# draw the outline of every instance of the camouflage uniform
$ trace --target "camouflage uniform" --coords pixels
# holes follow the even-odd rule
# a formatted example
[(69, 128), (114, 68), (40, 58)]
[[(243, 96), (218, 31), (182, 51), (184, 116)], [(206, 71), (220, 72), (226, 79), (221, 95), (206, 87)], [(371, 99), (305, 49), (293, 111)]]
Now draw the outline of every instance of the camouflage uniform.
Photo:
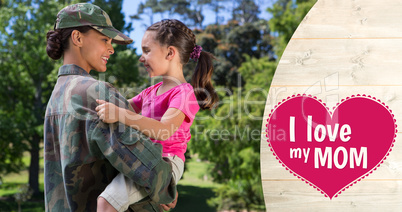
[(59, 70), (59, 77), (47, 106), (44, 126), (45, 178), (45, 199), (46, 211), (96, 211), (97, 198), (100, 194), (119, 172), (130, 178), (138, 185), (144, 187), (149, 195), (148, 198), (133, 206), (130, 210), (139, 211), (158, 211), (160, 203), (169, 203), (174, 200), (176, 193), (176, 188), (172, 179), (172, 169), (170, 163), (163, 160), (161, 156), (162, 150), (161, 146), (152, 142), (146, 137), (137, 131), (120, 123), (106, 124), (99, 119), (94, 108), (98, 105), (95, 99), (102, 99), (113, 103), (121, 107), (133, 110), (124, 97), (115, 89), (108, 84), (94, 79), (84, 70), (76, 65), (64, 65)]

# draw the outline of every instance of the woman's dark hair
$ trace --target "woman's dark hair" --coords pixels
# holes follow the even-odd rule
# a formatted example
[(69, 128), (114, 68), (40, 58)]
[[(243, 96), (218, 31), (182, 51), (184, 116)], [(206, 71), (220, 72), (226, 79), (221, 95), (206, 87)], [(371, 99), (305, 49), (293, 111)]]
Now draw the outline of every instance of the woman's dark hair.
[[(180, 61), (183, 65), (188, 63), (191, 54), (194, 50), (196, 46), (196, 38), (193, 32), (186, 25), (179, 21), (174, 19), (167, 19), (156, 23), (147, 28), (147, 31), (155, 31), (156, 35), (155, 39), (163, 46), (174, 46), (179, 50)], [(201, 51), (194, 73), (193, 72), (191, 83), (194, 89), (194, 92), (201, 109), (212, 109), (219, 100), (218, 96), (215, 91), (212, 84), (211, 79), (213, 71), (213, 65), (212, 60), (216, 58), (210, 52)]]
[(83, 26), (79, 27), (61, 29), (51, 30), (47, 33), (47, 45), (46, 50), (49, 57), (55, 60), (59, 59), (63, 56), (65, 49), (66, 51), (69, 47), (69, 39), (73, 31), (76, 30), (80, 31), (81, 33), (85, 33), (92, 29), (90, 26)]

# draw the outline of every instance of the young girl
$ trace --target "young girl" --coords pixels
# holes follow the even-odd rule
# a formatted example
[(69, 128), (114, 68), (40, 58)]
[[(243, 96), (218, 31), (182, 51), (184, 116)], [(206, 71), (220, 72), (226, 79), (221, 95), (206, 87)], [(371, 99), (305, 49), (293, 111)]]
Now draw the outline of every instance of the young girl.
[[(107, 123), (121, 122), (140, 131), (151, 138), (156, 143), (160, 143), (163, 147), (163, 157), (169, 158), (173, 167), (173, 177), (176, 183), (182, 176), (184, 169), (185, 154), (187, 147), (187, 142), (191, 139), (190, 127), (199, 108), (204, 109), (211, 109), (218, 100), (217, 96), (211, 83), (211, 78), (213, 70), (212, 59), (214, 58), (210, 53), (203, 51), (201, 47), (196, 44), (195, 34), (179, 20), (169, 19), (155, 23), (146, 30), (142, 42), (143, 54), (140, 59), (147, 69), (150, 77), (162, 76), (163, 81), (147, 88), (129, 101), (136, 113), (130, 111), (107, 102), (99, 100), (99, 105), (96, 109), (100, 118)], [(137, 189), (132, 181), (119, 174), (101, 195), (114, 207), (110, 210), (125, 211), (129, 205), (142, 199), (147, 196), (141, 189)], [(190, 58), (198, 62), (192, 77), (192, 84), (187, 83), (183, 74), (183, 66), (188, 62)], [(121, 191), (127, 189), (128, 198), (108, 195), (115, 190)]]
[(103, 98), (115, 104), (131, 108), (125, 98), (116, 90), (106, 83), (96, 80), (89, 74), (91, 70), (102, 72), (107, 71), (107, 61), (114, 52), (112, 43), (123, 44), (128, 44), (132, 42), (130, 38), (114, 28), (108, 14), (96, 5), (85, 3), (80, 3), (65, 7), (57, 15), (54, 28), (47, 33), (47, 46), (46, 50), (49, 57), (55, 60), (63, 58), (63, 65), (59, 68), (57, 81), (47, 105), (44, 126), (44, 181), (45, 205), (46, 211), (97, 211), (98, 196), (108, 185), (118, 173), (123, 173), (139, 186), (146, 188), (152, 202), (146, 206), (142, 205), (137, 207), (154, 208), (173, 201), (176, 193), (175, 185), (172, 181), (172, 168), (170, 163), (164, 161), (160, 153), (162, 148), (141, 135), (141, 133), (122, 124), (106, 124), (98, 119), (95, 111), (96, 99)]

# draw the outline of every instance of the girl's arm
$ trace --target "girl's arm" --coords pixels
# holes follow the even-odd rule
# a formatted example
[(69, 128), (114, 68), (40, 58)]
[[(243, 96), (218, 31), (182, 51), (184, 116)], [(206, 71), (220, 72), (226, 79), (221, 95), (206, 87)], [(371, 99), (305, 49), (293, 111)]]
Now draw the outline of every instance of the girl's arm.
[(147, 136), (154, 139), (163, 141), (167, 139), (173, 135), (181, 125), (185, 118), (185, 114), (181, 111), (175, 108), (169, 108), (162, 117), (160, 121), (140, 115), (129, 110), (124, 109), (117, 106), (111, 103), (101, 100), (96, 100), (100, 105), (96, 107), (97, 115), (106, 123), (113, 123), (119, 121), (126, 125), (131, 127), (140, 131)]

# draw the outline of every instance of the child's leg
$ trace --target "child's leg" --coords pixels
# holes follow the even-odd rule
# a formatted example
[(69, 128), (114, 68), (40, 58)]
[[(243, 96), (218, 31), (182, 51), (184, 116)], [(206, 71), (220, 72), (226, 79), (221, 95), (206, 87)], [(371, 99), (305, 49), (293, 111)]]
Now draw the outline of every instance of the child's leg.
[[(98, 199), (98, 207), (102, 207), (102, 211), (125, 211), (128, 209), (129, 205), (139, 201), (147, 196), (147, 194), (144, 189), (138, 186), (130, 179), (119, 173), (113, 180), (106, 188), (101, 194)], [(100, 211), (100, 208), (97, 209)]]
[[(102, 193), (98, 199), (98, 206), (102, 207), (102, 211), (126, 211), (130, 205), (135, 203), (143, 199), (148, 195), (143, 188), (139, 187), (130, 179), (119, 173), (113, 180), (106, 188)], [(168, 157), (172, 164), (172, 172), (174, 180), (177, 183), (180, 179), (184, 171), (184, 164), (183, 160), (176, 156)]]
[[(169, 159), (172, 165), (172, 173), (173, 179), (176, 185), (181, 178), (183, 174), (184, 170), (184, 161), (177, 156), (168, 156), (170, 157), (165, 157)], [(135, 206), (131, 206), (131, 209), (135, 211), (137, 210), (133, 207)], [(131, 202), (130, 206), (132, 204)]]
[(99, 195), (97, 202), (97, 211), (100, 212), (117, 212), (117, 210), (110, 204), (109, 203), (107, 200), (100, 196)]
[(184, 170), (184, 161), (180, 158), (177, 156), (173, 156), (171, 157), (166, 157), (171, 161), (172, 165), (172, 170), (173, 178), (176, 184), (178, 183), (178, 182), (181, 178), (183, 174)]

